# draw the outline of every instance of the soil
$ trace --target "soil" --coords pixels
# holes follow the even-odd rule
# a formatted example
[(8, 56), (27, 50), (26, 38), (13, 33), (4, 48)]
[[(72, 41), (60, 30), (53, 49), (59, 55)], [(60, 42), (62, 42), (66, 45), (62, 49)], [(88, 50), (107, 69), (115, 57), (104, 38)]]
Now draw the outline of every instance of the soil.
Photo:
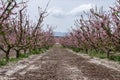
[(120, 71), (100, 64), (90, 62), (90, 59), (88, 58), (83, 57), (79, 55), (75, 54), (67, 49), (63, 48), (59, 45), (58, 44), (56, 45), (45, 53), (37, 55), (30, 56), (30, 57), (20, 61), (14, 64), (6, 66), (2, 68), (0, 68), (0, 80), (120, 80)]

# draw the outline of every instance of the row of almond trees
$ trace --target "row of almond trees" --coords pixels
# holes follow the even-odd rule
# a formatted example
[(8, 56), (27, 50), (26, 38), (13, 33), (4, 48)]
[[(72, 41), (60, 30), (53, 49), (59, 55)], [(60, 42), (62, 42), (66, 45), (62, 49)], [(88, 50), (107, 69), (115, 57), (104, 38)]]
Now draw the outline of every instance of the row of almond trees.
[(61, 44), (67, 47), (78, 48), (82, 50), (86, 51), (86, 54), (89, 50), (93, 50), (105, 52), (107, 55), (107, 57), (109, 57), (111, 52), (115, 51), (120, 52), (120, 0), (117, 0), (116, 4), (112, 7), (110, 7), (109, 11), (104, 11), (103, 8), (100, 8), (90, 9), (90, 12), (84, 12), (84, 15), (81, 15), (80, 19), (76, 20), (75, 23), (76, 28), (73, 28), (69, 35), (68, 35), (62, 39), (61, 40)]
[(45, 10), (41, 10), (41, 8), (39, 8), (39, 12), (38, 21), (36, 23), (29, 19), (29, 15), (28, 17), (26, 9), (27, 7), (26, 2), (21, 1), (20, 3), (16, 2), (16, 0), (1, 0), (0, 3), (0, 50), (4, 52), (6, 55), (6, 60), (9, 61), (10, 53), (11, 50), (14, 50), (16, 53), (16, 58), (19, 58), (20, 52), (22, 49), (26, 54), (26, 51), (30, 50), (28, 51), (34, 50), (40, 48), (52, 46), (54, 44), (53, 31), (52, 27), (48, 27), (48, 29), (46, 31), (42, 30), (43, 22), (43, 21), (47, 14), (46, 13), (46, 8)]

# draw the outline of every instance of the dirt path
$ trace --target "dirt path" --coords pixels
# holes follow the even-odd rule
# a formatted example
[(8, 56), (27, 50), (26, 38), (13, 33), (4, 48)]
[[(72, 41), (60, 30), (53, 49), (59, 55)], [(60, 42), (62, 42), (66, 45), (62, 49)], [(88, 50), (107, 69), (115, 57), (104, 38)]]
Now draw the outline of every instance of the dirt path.
[(90, 63), (89, 60), (75, 54), (74, 54), (68, 50), (60, 47), (61, 46), (55, 45), (54, 47), (44, 54), (40, 55), (35, 55), (30, 57), (30, 58), (20, 61), (13, 66), (7, 67), (0, 69), (0, 80), (120, 80), (120, 72), (106, 67), (104, 66), (93, 63)]

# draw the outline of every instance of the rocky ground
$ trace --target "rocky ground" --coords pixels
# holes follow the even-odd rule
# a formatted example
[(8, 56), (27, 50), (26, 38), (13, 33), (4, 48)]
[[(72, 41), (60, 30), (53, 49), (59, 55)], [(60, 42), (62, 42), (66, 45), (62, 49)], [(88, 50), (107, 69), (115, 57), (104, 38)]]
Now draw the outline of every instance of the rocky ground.
[(55, 45), (54, 47), (49, 50), (45, 53), (43, 54), (30, 56), (29, 58), (22, 60), (14, 64), (0, 68), (0, 80), (120, 80), (120, 73), (119, 68), (117, 69), (116, 67), (115, 69), (105, 65), (99, 64), (97, 62), (91, 61), (91, 59), (90, 58), (86, 58), (80, 55), (78, 55), (67, 49), (62, 48), (60, 45)]

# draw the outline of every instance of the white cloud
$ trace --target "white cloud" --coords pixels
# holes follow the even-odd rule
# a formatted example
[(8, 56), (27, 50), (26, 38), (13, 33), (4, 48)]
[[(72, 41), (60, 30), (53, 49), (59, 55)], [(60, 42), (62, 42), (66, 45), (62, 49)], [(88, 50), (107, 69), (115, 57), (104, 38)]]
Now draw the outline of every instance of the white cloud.
[(68, 14), (69, 15), (77, 16), (82, 15), (80, 14), (84, 11), (87, 11), (94, 7), (94, 5), (92, 4), (84, 4), (82, 5), (81, 5), (71, 10)]
[(48, 13), (54, 17), (59, 18), (63, 18), (65, 16), (65, 12), (60, 8), (54, 7), (55, 8), (50, 8), (48, 11)]
[(72, 9), (73, 10), (68, 11), (64, 11), (63, 9), (56, 7), (50, 8), (48, 11), (48, 13), (52, 16), (56, 18), (62, 18), (68, 16), (80, 16), (81, 15), (83, 11), (87, 11), (94, 7), (94, 5), (92, 4), (85, 4), (81, 5)]

